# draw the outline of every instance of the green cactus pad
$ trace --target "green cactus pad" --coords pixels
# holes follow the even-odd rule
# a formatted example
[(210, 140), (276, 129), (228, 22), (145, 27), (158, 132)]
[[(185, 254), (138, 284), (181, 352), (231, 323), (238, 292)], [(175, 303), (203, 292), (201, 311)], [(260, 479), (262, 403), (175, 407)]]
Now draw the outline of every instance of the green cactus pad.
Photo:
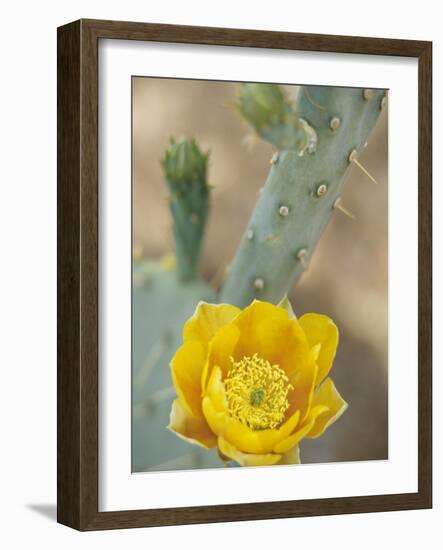
[(281, 151), (274, 156), (269, 174), (252, 215), (237, 253), (228, 271), (221, 293), (221, 300), (242, 307), (248, 304), (255, 298), (277, 303), (289, 290), (304, 270), (326, 225), (334, 212), (334, 207), (342, 192), (346, 173), (352, 163), (352, 158), (360, 152), (378, 118), (385, 94), (385, 90), (372, 90), (370, 94), (361, 89), (329, 87), (298, 88), (295, 108), (302, 120), (315, 131), (317, 138), (315, 151), (303, 156), (297, 151)]
[(133, 303), (132, 367), (132, 472), (146, 471), (202, 468), (223, 466), (215, 451), (203, 449), (185, 442), (167, 429), (172, 402), (176, 396), (175, 391), (172, 385), (169, 363), (173, 355), (182, 343), (182, 330), (184, 322), (191, 316), (200, 300), (214, 302), (216, 298), (213, 290), (202, 281), (197, 280), (186, 283), (179, 282), (174, 271), (165, 271), (159, 262), (144, 260), (134, 265)]

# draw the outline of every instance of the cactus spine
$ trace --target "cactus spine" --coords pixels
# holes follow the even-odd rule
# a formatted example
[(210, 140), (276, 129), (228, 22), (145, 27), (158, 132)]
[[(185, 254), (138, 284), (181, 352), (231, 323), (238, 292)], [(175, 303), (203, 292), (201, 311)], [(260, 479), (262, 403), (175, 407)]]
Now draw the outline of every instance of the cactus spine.
[(176, 247), (177, 273), (181, 281), (189, 281), (195, 278), (197, 270), (203, 235), (209, 210), (209, 187), (207, 183), (207, 172), (208, 154), (203, 154), (193, 139), (182, 138), (177, 141), (171, 140), (170, 146), (161, 162), (170, 193), (169, 201), (171, 213), (173, 218), (173, 229)]
[[(244, 307), (255, 298), (278, 303), (304, 270), (325, 227), (338, 203), (348, 169), (364, 146), (384, 103), (385, 91), (330, 87), (298, 87), (294, 105), (277, 94), (273, 93), (285, 107), (279, 110), (287, 114), (276, 119), (264, 116), (262, 91), (255, 109), (250, 96), (247, 110), (243, 107), (245, 94), (253, 95), (254, 90), (242, 88), (239, 109), (262, 137), (277, 146), (279, 150), (271, 161), (271, 169), (236, 255), (229, 269), (221, 292), (220, 301)], [(268, 100), (269, 107), (277, 102)]]

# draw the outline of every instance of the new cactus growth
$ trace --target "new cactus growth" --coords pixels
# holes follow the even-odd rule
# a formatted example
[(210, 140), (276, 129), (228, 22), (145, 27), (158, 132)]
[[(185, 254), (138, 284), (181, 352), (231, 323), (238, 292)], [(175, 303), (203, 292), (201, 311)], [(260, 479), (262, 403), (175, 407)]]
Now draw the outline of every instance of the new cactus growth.
[[(265, 93), (258, 86), (246, 84), (242, 87), (239, 103), (240, 110), (263, 138), (277, 146), (281, 150), (272, 158), (270, 171), (236, 255), (229, 269), (221, 292), (220, 301), (243, 307), (255, 298), (278, 303), (305, 269), (317, 243), (339, 200), (347, 172), (364, 146), (384, 104), (385, 91), (330, 87), (298, 87), (291, 117), (287, 115), (290, 104), (285, 101), (283, 93), (278, 92), (279, 86), (267, 85)], [(307, 136), (307, 141), (291, 140), (292, 151), (275, 139), (275, 135), (295, 136), (301, 133)], [(262, 105), (277, 105), (278, 117), (264, 116)], [(295, 121), (296, 117), (303, 122), (300, 128)]]
[(294, 106), (289, 100), (281, 87), (273, 84), (248, 84), (241, 85), (239, 96), (238, 107), (243, 116), (263, 139), (274, 145), (277, 149), (297, 151), (301, 157), (306, 151), (315, 152), (317, 138), (315, 131), (304, 119), (300, 118)]
[(172, 140), (162, 162), (165, 177), (170, 193), (169, 202), (173, 220), (173, 230), (175, 239), (177, 266), (177, 274), (182, 281), (189, 281), (195, 278), (209, 206), (209, 187), (207, 183), (207, 175), (208, 153), (202, 153), (194, 140), (182, 138), (177, 141)]

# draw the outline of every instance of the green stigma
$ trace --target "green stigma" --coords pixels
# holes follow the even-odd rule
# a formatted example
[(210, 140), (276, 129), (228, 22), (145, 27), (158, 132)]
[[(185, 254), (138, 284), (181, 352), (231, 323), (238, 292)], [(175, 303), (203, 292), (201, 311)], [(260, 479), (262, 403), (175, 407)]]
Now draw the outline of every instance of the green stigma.
[(265, 397), (265, 391), (262, 389), (256, 389), (251, 392), (250, 397), (250, 404), (253, 406), (259, 406), (263, 401)]

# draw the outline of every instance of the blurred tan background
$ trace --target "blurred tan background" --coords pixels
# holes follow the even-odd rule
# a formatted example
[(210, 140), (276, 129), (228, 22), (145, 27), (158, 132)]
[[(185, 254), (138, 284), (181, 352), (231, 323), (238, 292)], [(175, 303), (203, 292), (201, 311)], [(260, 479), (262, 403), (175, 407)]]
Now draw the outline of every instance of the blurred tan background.
[[(360, 160), (379, 182), (376, 186), (355, 166), (351, 167), (343, 196), (343, 205), (357, 217), (355, 221), (336, 211), (317, 247), (308, 269), (290, 295), (297, 316), (309, 311), (323, 313), (332, 317), (339, 327), (341, 339), (332, 375), (337, 387), (349, 404), (349, 409), (339, 421), (318, 440), (305, 440), (301, 446), (302, 462), (367, 460), (388, 458), (388, 209), (387, 109), (385, 107)], [(201, 264), (202, 277), (216, 285), (220, 283), (223, 270), (232, 259), (255, 203), (258, 190), (266, 180), (273, 148), (257, 139), (251, 150), (245, 143), (245, 136), (252, 133), (234, 108), (238, 84), (232, 83), (143, 78), (133, 78), (133, 162), (134, 242), (142, 244), (146, 256), (159, 257), (174, 250), (170, 217), (160, 163), (170, 137), (195, 137), (203, 151), (210, 149), (209, 182), (215, 186)]]

